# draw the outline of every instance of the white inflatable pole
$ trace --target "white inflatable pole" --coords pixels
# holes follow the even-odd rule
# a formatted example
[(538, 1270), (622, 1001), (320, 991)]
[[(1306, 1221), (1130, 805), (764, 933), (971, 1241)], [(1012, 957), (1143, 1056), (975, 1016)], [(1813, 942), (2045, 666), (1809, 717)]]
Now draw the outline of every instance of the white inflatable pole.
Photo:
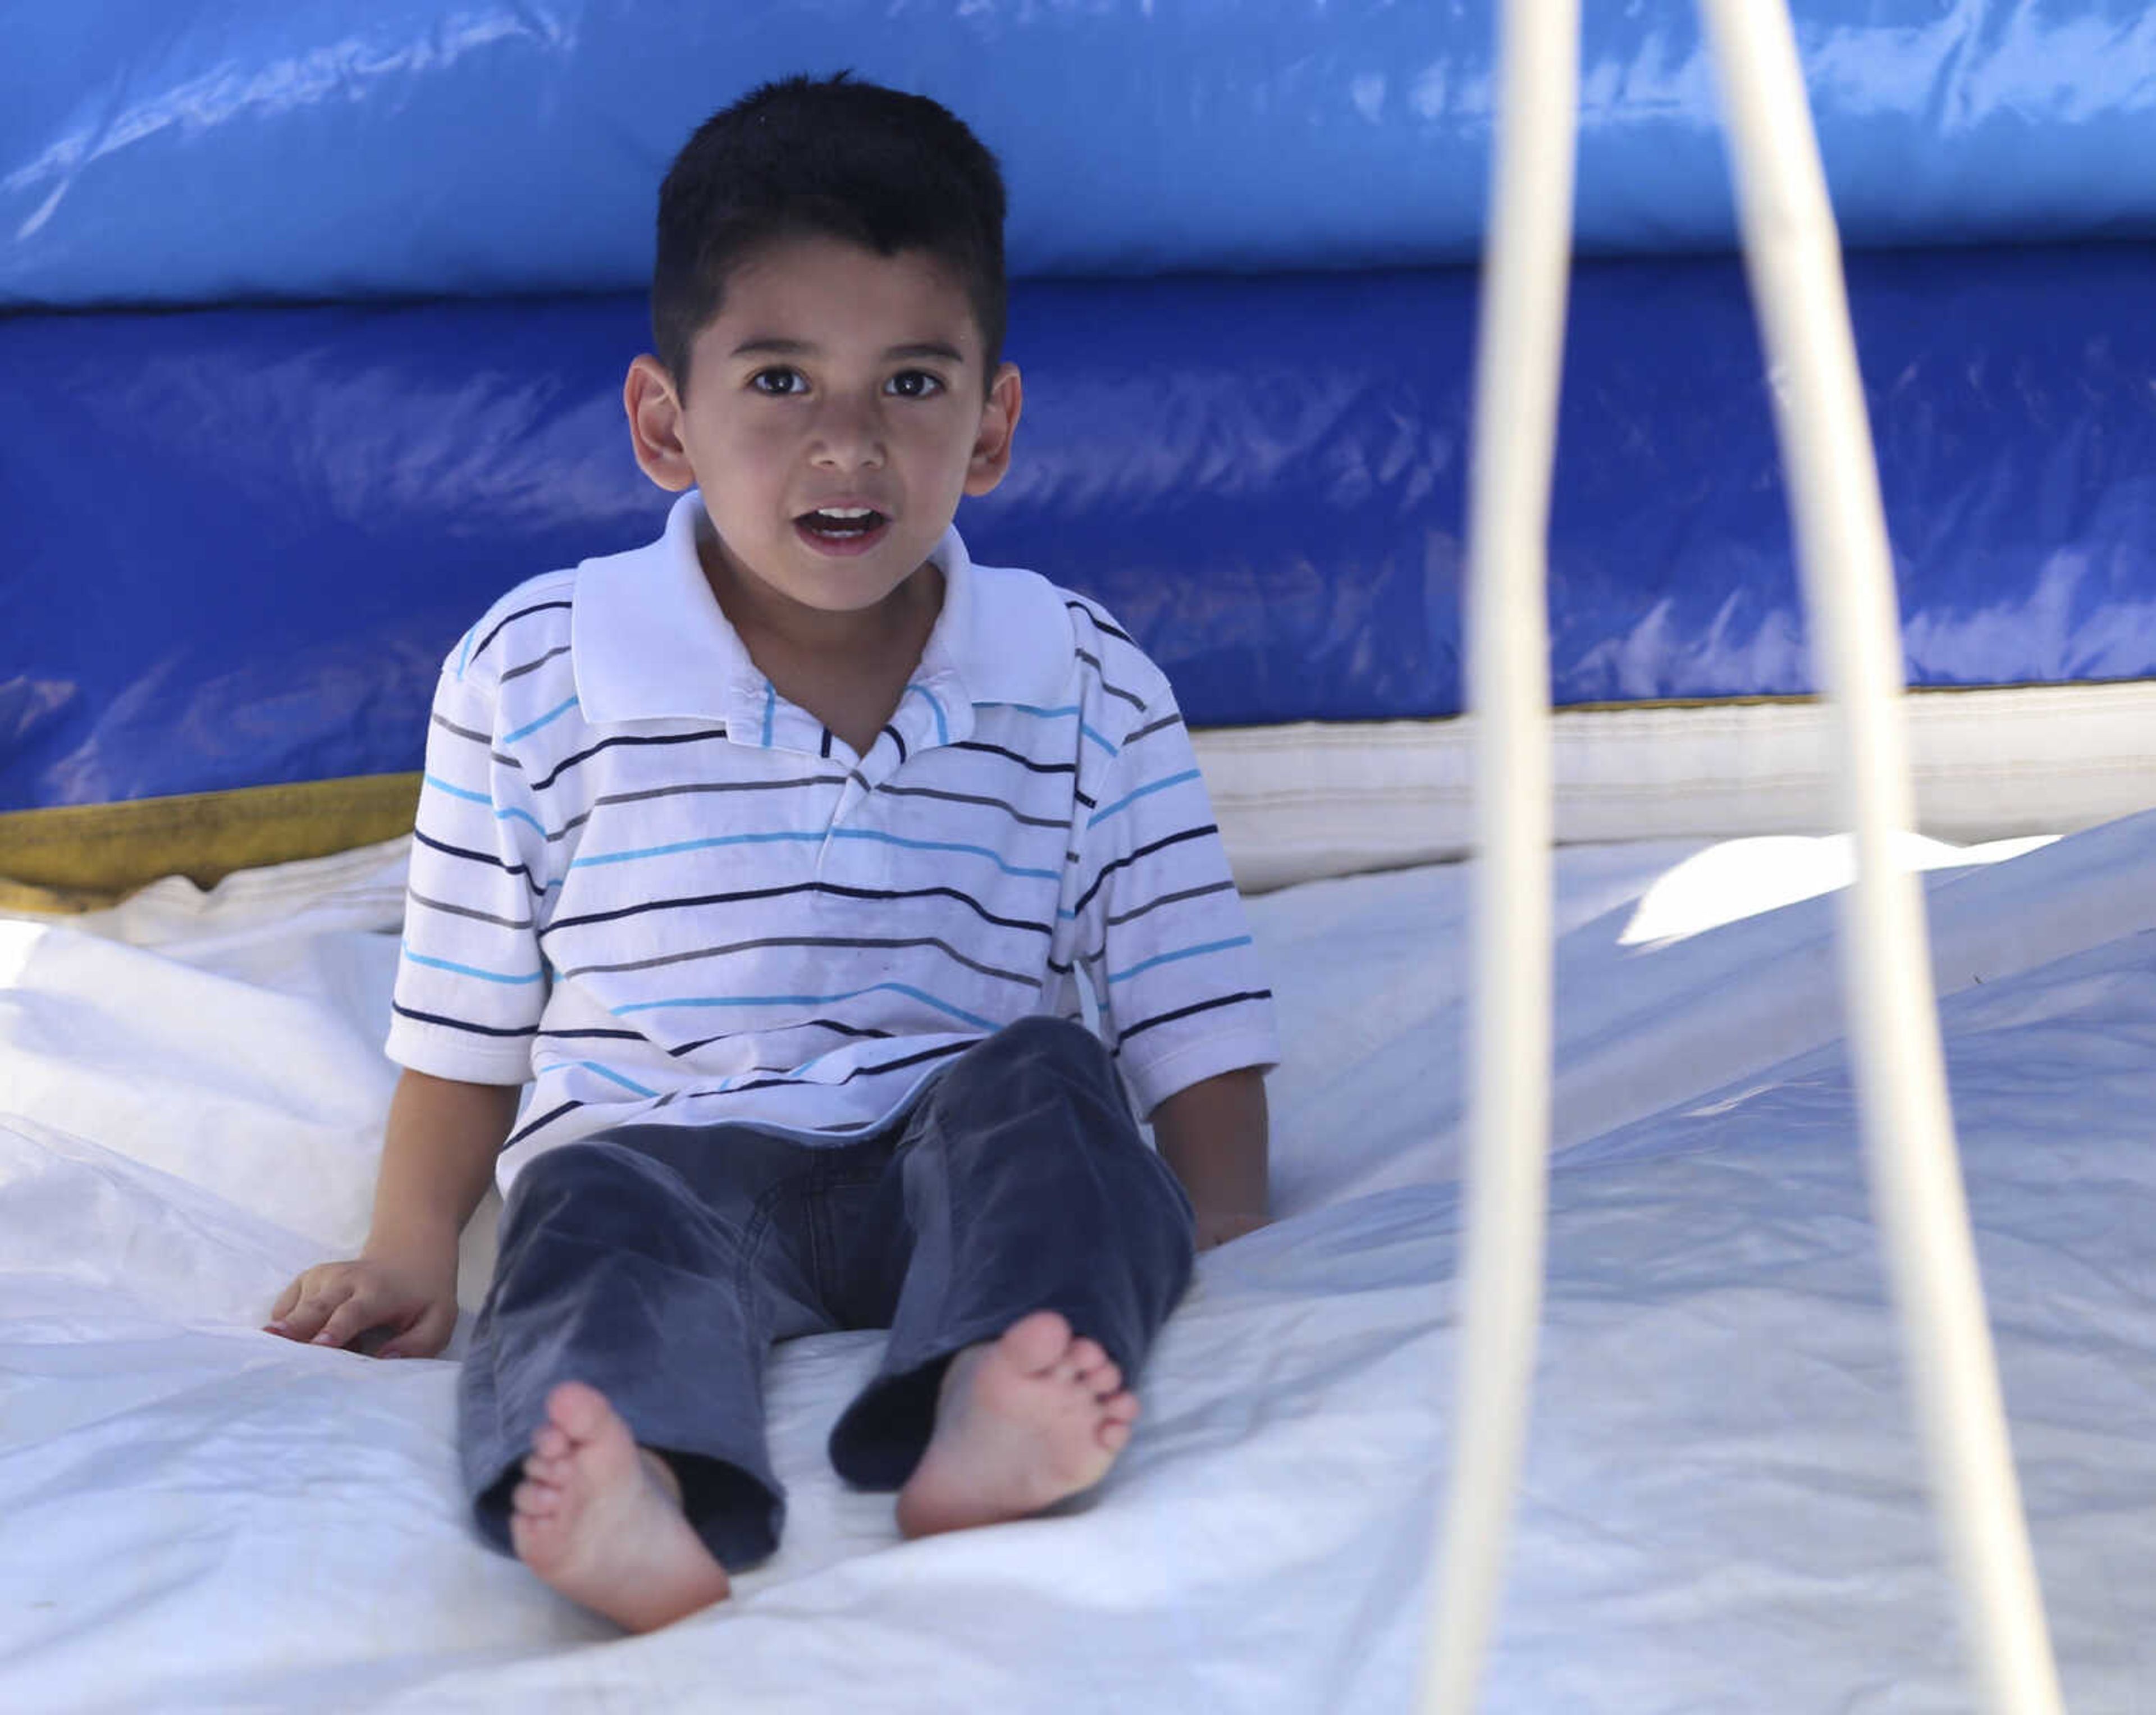
[(1512, 1503), (1523, 1453), (1541, 1299), (1551, 1075), (1551, 796), (1546, 542), (1569, 259), (1578, 60), (1578, 0), (1505, 0), (1500, 28), (1501, 78), (1489, 239), (1481, 287), (1468, 527), (1467, 682), (1474, 715), (1476, 865), (1474, 871), (1470, 1145), (1460, 1296), (1463, 1321), (1454, 1415), (1457, 1426), (1420, 1689), (1424, 1715), (1466, 1715), (1474, 1706), (1502, 1591)]
[(1896, 860), (1896, 838), (1914, 821), (1900, 705), (1902, 692), (1899, 626), (1876, 467), (1848, 316), (1840, 253), (1789, 17), (1781, 0), (1702, 0), (1729, 129), (1746, 263), (1766, 347), (1815, 662), (1835, 711), (1842, 779), (1857, 850), (1856, 886), (1844, 892), (1840, 941), (1849, 1035), (1876, 1214), (1881, 1228), (1919, 1425), (1983, 1708), (2003, 1715), (2051, 1715), (2062, 1706), (2018, 1494), (1951, 1125), (1920, 891)]

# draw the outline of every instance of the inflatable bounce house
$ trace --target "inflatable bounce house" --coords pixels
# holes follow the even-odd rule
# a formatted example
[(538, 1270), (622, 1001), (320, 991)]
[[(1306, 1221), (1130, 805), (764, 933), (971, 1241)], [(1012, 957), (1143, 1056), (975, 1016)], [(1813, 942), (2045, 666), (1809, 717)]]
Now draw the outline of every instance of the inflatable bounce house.
[[(737, 0), (31, 1), (11, 9), (0, 65), (0, 1707), (25, 1711), (582, 1709), (1395, 1711), (1412, 1701), (1455, 1423), (1471, 830), (1462, 589), (1476, 320), (1497, 100), (1491, 9), (1366, 0)], [(1189, 725), (1281, 1014), (1270, 1226), (1209, 1254), (1151, 1362), (1138, 1434), (1087, 1503), (1027, 1522), (910, 1543), (822, 1461), (831, 1419), (876, 1363), (880, 1335), (820, 1334), (778, 1348), (768, 1373), (772, 1459), (792, 1498), (785, 1542), (720, 1608), (633, 1641), (556, 1596), (470, 1532), (454, 1482), (454, 1362), (388, 1364), (259, 1332), (278, 1287), (364, 1235), (393, 1067), (382, 1055), (432, 690), (443, 660), (511, 584), (656, 536), (669, 504), (631, 459), (621, 379), (643, 349), (657, 182), (696, 123), (768, 78), (845, 69), (945, 102), (1002, 161), (1024, 416), (1010, 477), (957, 518), (975, 560), (1031, 567), (1101, 603), (1170, 675)], [(1507, 1582), (1482, 1686), (1491, 1709), (1633, 1712), (1962, 1707), (1964, 1661), (1870, 1213), (1832, 952), (1850, 860), (1801, 603), (1766, 363), (1743, 270), (1714, 73), (1689, 0), (1585, 8), (1570, 301), (1547, 552), (1555, 766), (1555, 1028), (1545, 1316)], [(1933, 983), (2021, 1497), (2067, 1706), (2123, 1712), (2156, 1687), (2156, 15), (2133, 0), (1794, 0), (1795, 35), (1833, 203), (1893, 558)], [(485, 1290), (496, 1204), (465, 1235), (465, 1305)]]

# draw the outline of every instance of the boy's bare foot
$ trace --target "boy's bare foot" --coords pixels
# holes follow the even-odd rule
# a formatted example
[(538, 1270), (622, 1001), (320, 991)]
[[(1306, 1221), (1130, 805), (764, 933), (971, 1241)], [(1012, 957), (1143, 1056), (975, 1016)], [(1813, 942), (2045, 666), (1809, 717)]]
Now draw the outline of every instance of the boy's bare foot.
[(518, 1557), (552, 1588), (634, 1632), (649, 1632), (727, 1596), (728, 1575), (684, 1517), (678, 1483), (663, 1460), (639, 1446), (603, 1394), (583, 1383), (558, 1384), (547, 1397), (548, 1421), (536, 1432), (523, 1481), (512, 1494), (511, 1538)]
[(1120, 1372), (1095, 1342), (1076, 1337), (1061, 1314), (1044, 1310), (1023, 1317), (995, 1341), (971, 1347), (954, 1357), (942, 1383), (934, 1433), (921, 1461), (900, 1494), (896, 1513), (902, 1534), (912, 1538), (1026, 1517), (1099, 1481), (1127, 1443), (1139, 1409), (1137, 1396), (1122, 1389)]

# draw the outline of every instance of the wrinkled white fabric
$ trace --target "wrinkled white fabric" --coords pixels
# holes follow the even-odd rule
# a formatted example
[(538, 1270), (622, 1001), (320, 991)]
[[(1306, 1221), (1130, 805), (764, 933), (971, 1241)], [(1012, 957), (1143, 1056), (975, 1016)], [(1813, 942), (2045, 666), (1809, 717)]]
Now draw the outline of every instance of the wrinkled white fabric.
[[(905, 1545), (884, 1497), (846, 1493), (821, 1457), (829, 1424), (875, 1362), (880, 1335), (831, 1335), (783, 1347), (771, 1364), (772, 1448), (792, 1500), (785, 1543), (720, 1610), (628, 1642), (480, 1546), (459, 1518), (452, 1468), (453, 1366), (295, 1348), (254, 1331), (284, 1281), (362, 1234), (391, 1069), (377, 1053), (393, 960), (400, 855), (386, 849), (235, 880), (207, 897), (175, 882), (94, 920), (0, 927), (0, 1708), (56, 1712), (551, 1709), (1387, 1711), (1409, 1707), (1452, 1386), (1463, 870), (1430, 869), (1315, 884), (1252, 902), (1290, 1052), (1273, 1081), (1278, 1224), (1208, 1257), (1152, 1363), (1138, 1435), (1094, 1502), (1065, 1515)], [(1674, 938), (1625, 939), (1656, 881), (1702, 851), (1697, 843), (1560, 853), (1557, 1115), (1548, 1306), (1520, 1523), (1486, 1702), (1506, 1711), (1933, 1711), (1969, 1706), (1868, 1210), (1841, 1050), (1829, 897), (1747, 915), (1721, 860), (1712, 906), (1662, 896), (1661, 924), (1714, 923)], [(2032, 1533), (2071, 1708), (2130, 1711), (2156, 1676), (2156, 817), (1927, 879), (1956, 1114)], [(484, 1284), (484, 1232), (467, 1242), (466, 1301)], [(1790, 896), (1785, 849), (1758, 902)]]

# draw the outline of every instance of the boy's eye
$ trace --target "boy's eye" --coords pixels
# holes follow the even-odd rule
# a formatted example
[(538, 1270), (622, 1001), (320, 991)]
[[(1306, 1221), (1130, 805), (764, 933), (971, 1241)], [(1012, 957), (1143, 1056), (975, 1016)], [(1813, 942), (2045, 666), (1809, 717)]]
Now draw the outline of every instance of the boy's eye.
[(886, 383), (887, 390), (898, 397), (911, 398), (929, 398), (942, 391), (943, 384), (938, 377), (921, 371), (903, 371), (893, 375)]
[(770, 396), (783, 397), (793, 395), (803, 390), (806, 382), (798, 371), (788, 367), (776, 367), (757, 371), (750, 378), (750, 385), (755, 390)]

